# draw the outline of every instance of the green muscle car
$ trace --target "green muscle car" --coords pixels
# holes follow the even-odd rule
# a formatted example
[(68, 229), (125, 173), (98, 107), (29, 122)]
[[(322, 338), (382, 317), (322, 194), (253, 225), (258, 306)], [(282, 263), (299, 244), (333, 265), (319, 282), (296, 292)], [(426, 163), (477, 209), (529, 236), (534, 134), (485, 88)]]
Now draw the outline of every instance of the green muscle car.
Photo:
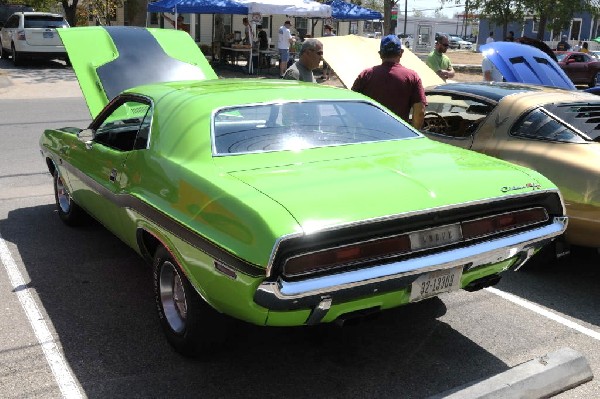
[(555, 186), (540, 174), (520, 166), (430, 140), (372, 100), (348, 90), (300, 82), (262, 79), (219, 80), (188, 34), (180, 31), (126, 27), (83, 27), (60, 32), (94, 120), (87, 129), (67, 128), (45, 130), (40, 141), (42, 154), (54, 179), (58, 215), (66, 224), (75, 225), (91, 215), (153, 265), (157, 309), (168, 340), (183, 355), (197, 355), (213, 348), (233, 317), (258, 325), (295, 326), (330, 322), (356, 314), (396, 307), (458, 289), (475, 290), (495, 284), (503, 271), (521, 266), (536, 250), (563, 232), (567, 222), (561, 197)]

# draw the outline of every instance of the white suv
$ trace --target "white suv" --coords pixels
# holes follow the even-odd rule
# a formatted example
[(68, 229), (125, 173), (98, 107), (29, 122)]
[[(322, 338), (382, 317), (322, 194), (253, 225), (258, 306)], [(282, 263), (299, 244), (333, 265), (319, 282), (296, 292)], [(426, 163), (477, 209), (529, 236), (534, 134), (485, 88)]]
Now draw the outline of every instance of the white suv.
[(68, 62), (67, 53), (56, 30), (58, 28), (67, 28), (69, 25), (62, 15), (40, 12), (17, 12), (10, 16), (0, 31), (0, 41), (1, 47), (0, 57), (6, 59), (11, 54), (14, 65), (21, 65), (24, 58), (43, 58), (48, 59), (61, 58)]

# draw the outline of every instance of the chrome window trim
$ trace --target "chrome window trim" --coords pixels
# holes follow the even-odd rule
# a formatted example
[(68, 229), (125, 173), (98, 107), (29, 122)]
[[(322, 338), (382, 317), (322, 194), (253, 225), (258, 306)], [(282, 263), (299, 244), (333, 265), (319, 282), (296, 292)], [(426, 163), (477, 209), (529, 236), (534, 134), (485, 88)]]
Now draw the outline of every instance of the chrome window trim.
[(400, 118), (396, 115), (385, 110), (381, 105), (367, 100), (347, 99), (324, 99), (296, 100), (287, 100), (285, 101), (279, 100), (268, 102), (259, 102), (224, 106), (213, 109), (210, 119), (211, 151), (213, 157), (221, 157), (236, 156), (252, 154), (262, 154), (276, 152), (285, 152), (290, 150), (255, 151), (234, 153), (219, 153), (216, 149), (215, 126), (215, 120), (217, 113), (221, 112), (228, 109), (276, 105), (295, 103), (328, 102), (341, 102), (364, 103), (376, 108), (403, 124), (415, 134), (415, 137), (410, 137), (390, 140), (372, 141), (332, 145), (313, 147), (307, 149), (327, 148), (344, 146), (386, 142), (398, 141), (416, 139), (425, 137), (422, 133)]

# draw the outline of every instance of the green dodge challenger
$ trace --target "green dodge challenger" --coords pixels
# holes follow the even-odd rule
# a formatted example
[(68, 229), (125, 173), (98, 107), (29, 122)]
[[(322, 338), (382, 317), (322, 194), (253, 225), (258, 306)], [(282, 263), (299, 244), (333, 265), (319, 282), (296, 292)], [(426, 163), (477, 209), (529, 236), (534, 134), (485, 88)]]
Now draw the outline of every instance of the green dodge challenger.
[(292, 81), (255, 79), (219, 80), (189, 35), (181, 31), (124, 27), (83, 27), (60, 31), (94, 121), (88, 128), (47, 129), (40, 139), (41, 151), (53, 177), (58, 214), (65, 223), (76, 226), (90, 214), (153, 265), (156, 307), (168, 340), (183, 355), (197, 355), (211, 349), (230, 324), (231, 317), (259, 325), (294, 326), (330, 322), (356, 314), (396, 307), (460, 289), (475, 290), (498, 283), (502, 271), (519, 268), (534, 252), (564, 231), (567, 222), (561, 197), (555, 186), (540, 174), (520, 166), (429, 140), (375, 101), (348, 90)]

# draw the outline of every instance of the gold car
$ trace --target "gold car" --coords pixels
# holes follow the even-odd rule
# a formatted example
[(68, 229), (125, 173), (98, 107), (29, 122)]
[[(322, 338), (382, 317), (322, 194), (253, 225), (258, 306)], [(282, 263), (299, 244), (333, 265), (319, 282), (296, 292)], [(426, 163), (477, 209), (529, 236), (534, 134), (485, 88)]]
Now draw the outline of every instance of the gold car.
[[(558, 186), (565, 200), (569, 222), (565, 239), (570, 244), (591, 247), (600, 247), (600, 142), (600, 97), (582, 92), (515, 83), (452, 83), (426, 88), (427, 104), (423, 134), (438, 141), (483, 153), (514, 163), (526, 166), (543, 174)], [(507, 186), (502, 190), (511, 191), (520, 188)], [(457, 187), (470, 184), (469, 182), (460, 182)]]

